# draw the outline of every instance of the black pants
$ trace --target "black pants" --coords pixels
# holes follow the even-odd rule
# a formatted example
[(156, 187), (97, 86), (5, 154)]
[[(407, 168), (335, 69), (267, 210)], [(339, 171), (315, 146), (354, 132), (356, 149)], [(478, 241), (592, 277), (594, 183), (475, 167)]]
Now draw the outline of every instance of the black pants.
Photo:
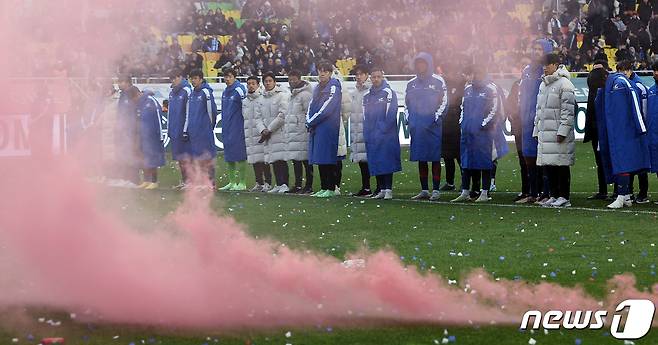
[[(429, 190), (428, 188), (429, 166), (428, 162), (423, 162), (418, 162), (419, 176), (420, 181), (422, 190)], [(435, 161), (437, 162), (432, 162), (432, 176), (433, 190), (440, 190), (440, 182), (441, 168), (440, 161)]]
[(600, 153), (598, 150), (598, 140), (593, 140), (591, 141), (597, 167), (598, 194), (607, 195), (607, 185), (601, 157)]
[(445, 167), (446, 171), (445, 180), (446, 178), (446, 183), (450, 185), (454, 185), (455, 184), (455, 180), (456, 166), (455, 161), (459, 164), (460, 164), (460, 160), (459, 158), (455, 159), (446, 159), (444, 158)]
[(266, 183), (270, 185), (272, 184), (272, 176), (271, 172), (270, 165), (263, 162), (253, 163), (253, 168), (255, 176), (256, 182), (257, 184), (262, 185)]
[[(470, 190), (476, 193), (479, 189), (481, 179), (482, 182), (482, 189), (489, 191), (491, 184), (491, 170), (469, 169), (462, 169), (462, 183), (461, 190)], [(471, 180), (472, 182), (472, 188), (471, 190)]]
[(272, 163), (276, 180), (277, 186), (285, 185), (283, 184), (288, 185), (289, 180), (289, 176), (288, 165), (286, 161), (279, 160)]
[(321, 190), (329, 190), (334, 191), (336, 186), (336, 164), (329, 164), (325, 165), (318, 165), (320, 175), (321, 185)]
[(546, 194), (544, 179), (544, 169), (540, 166), (536, 166), (536, 157), (524, 157), (528, 173), (529, 189), (531, 197), (540, 197), (543, 189)]
[(550, 186), (549, 188), (550, 192), (550, 196), (556, 198), (562, 197), (569, 200), (570, 196), (570, 181), (571, 183), (570, 166), (546, 166), (545, 169), (547, 173)]
[(624, 174), (615, 175), (615, 186), (617, 191), (619, 195), (629, 195), (631, 192), (631, 187), (630, 189), (631, 181), (631, 175), (629, 174), (624, 173)]
[(308, 189), (312, 189), (313, 181), (313, 166), (306, 160), (301, 161), (297, 160), (293, 160), (293, 166), (295, 177), (295, 188), (301, 188), (302, 186), (303, 175), (305, 172), (306, 178), (304, 188)]
[(649, 182), (648, 181), (648, 175), (647, 171), (642, 173), (635, 174), (631, 174), (629, 188), (630, 186), (630, 194), (634, 194), (634, 181), (636, 176), (637, 176), (639, 185), (639, 189), (638, 198), (646, 198), (648, 195)]
[(362, 190), (370, 190), (371, 186), (370, 185), (370, 180), (371, 176), (370, 176), (368, 163), (364, 161), (362, 161), (358, 163), (360, 168), (361, 176)]
[(393, 182), (393, 175), (392, 173), (390, 174), (380, 175), (376, 176), (377, 183), (381, 188), (381, 190), (392, 190)]
[(335, 173), (335, 179), (336, 187), (340, 188), (342, 181), (342, 176), (343, 164), (342, 160), (338, 160), (336, 164)]
[(521, 179), (521, 193), (524, 195), (530, 195), (530, 188), (528, 172), (527, 166), (524, 158), (522, 154), (522, 151), (517, 151), (517, 152), (519, 163)]

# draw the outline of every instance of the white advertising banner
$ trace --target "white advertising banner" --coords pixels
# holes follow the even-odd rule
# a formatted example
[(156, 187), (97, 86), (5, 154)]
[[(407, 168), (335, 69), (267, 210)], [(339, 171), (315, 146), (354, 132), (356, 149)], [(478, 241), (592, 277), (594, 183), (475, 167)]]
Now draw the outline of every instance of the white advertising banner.
[[(410, 145), (410, 137), (408, 129), (404, 122), (404, 105), (405, 93), (407, 81), (390, 81), (389, 84), (396, 93), (398, 100), (398, 120), (399, 136), (401, 145)], [(136, 86), (141, 89), (149, 90), (155, 93), (155, 97), (160, 101), (167, 99), (170, 89), (170, 84), (141, 84)], [(579, 110), (577, 115), (576, 132), (576, 139), (583, 139), (584, 133), (586, 103), (579, 103)], [(225, 84), (214, 83), (210, 84), (213, 89), (218, 108), (221, 110), (221, 94), (225, 88)], [(220, 149), (224, 147), (221, 142), (221, 112), (215, 128), (215, 137), (216, 144)], [(351, 81), (343, 82), (343, 87), (346, 88), (348, 93), (354, 91), (356, 82)], [(513, 141), (514, 137), (509, 134), (511, 129), (509, 121), (506, 125), (506, 137), (508, 141)], [(288, 88), (288, 82), (278, 84), (284, 88)], [(348, 136), (349, 141), (349, 123), (346, 123)]]

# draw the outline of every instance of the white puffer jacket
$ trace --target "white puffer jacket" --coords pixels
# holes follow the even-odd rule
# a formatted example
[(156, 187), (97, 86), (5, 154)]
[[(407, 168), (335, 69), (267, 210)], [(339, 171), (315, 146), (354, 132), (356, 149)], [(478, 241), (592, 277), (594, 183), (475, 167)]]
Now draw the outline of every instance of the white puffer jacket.
[(258, 123), (262, 122), (261, 110), (263, 97), (260, 88), (253, 93), (248, 93), (246, 98), (242, 101), (242, 107), (244, 122), (245, 139), (247, 152), (247, 162), (250, 164), (265, 162), (264, 149), (264, 144), (257, 142), (261, 139)]
[(349, 119), (350, 123), (350, 157), (352, 162), (358, 163), (367, 160), (367, 156), (365, 142), (363, 134), (363, 123), (364, 119), (363, 108), (363, 98), (369, 91), (371, 84), (369, 80), (362, 85), (356, 85), (354, 90), (351, 93), (351, 110)]
[(103, 112), (99, 120), (101, 129), (101, 155), (103, 161), (115, 163), (120, 157), (116, 156), (121, 153), (116, 152), (115, 138), (114, 137), (117, 119), (118, 103), (119, 94), (118, 92), (103, 100), (104, 103)]
[[(564, 66), (560, 65), (557, 71), (551, 75), (542, 77), (542, 81), (538, 95), (533, 136), (538, 138), (537, 166), (572, 166), (575, 162), (575, 140), (574, 129), (576, 105), (574, 90), (574, 86), (569, 79), (570, 75)], [(558, 135), (566, 137), (564, 141), (560, 143), (556, 140)]]
[[(339, 141), (337, 155), (338, 157), (342, 157), (347, 156), (347, 142), (345, 129), (345, 125), (349, 120), (351, 109), (351, 98), (347, 88), (342, 86), (341, 113), (341, 121), (339, 127)], [(342, 75), (338, 69), (334, 68), (332, 75), (332, 79), (333, 78), (340, 81), (342, 85), (344, 79)]]
[(270, 163), (281, 160), (287, 160), (287, 143), (286, 136), (284, 132), (285, 114), (287, 109), (289, 96), (284, 90), (277, 85), (272, 90), (263, 92), (263, 98), (261, 110), (261, 115), (262, 121), (258, 123), (258, 129), (260, 134), (266, 128), (272, 133), (270, 138), (266, 141), (264, 146), (265, 162)]
[(291, 90), (291, 94), (288, 105), (288, 110), (285, 117), (285, 133), (287, 140), (287, 160), (308, 160), (308, 131), (305, 125), (308, 108), (312, 98), (312, 87), (310, 83), (304, 81), (302, 86)]
[(347, 156), (347, 140), (346, 135), (345, 124), (349, 121), (351, 110), (352, 104), (350, 96), (347, 88), (342, 88), (341, 111), (341, 120), (339, 128), (339, 142), (337, 156), (340, 157)]

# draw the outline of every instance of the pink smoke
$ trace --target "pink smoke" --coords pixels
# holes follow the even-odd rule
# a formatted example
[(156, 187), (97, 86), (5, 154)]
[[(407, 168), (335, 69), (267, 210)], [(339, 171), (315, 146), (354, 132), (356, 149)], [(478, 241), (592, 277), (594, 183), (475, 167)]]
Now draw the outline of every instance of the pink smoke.
[[(473, 272), (462, 287), (449, 287), (441, 277), (430, 274), (422, 275), (413, 267), (403, 267), (393, 252), (377, 252), (366, 257), (366, 268), (347, 268), (335, 258), (292, 251), (278, 243), (252, 239), (242, 231), (242, 227), (230, 218), (215, 215), (208, 204), (213, 196), (190, 191), (179, 209), (166, 220), (167, 231), (141, 233), (125, 225), (118, 214), (97, 207), (98, 190), (82, 182), (83, 177), (72, 160), (61, 158), (46, 163), (48, 174), (26, 174), (11, 168), (9, 176), (12, 182), (3, 184), (3, 191), (13, 197), (0, 199), (0, 242), (3, 247), (0, 263), (4, 274), (0, 281), (0, 306), (15, 305), (45, 306), (75, 312), (83, 319), (122, 323), (176, 326), (194, 328), (257, 328), (287, 325), (347, 324), (356, 321), (380, 320), (453, 324), (518, 323), (526, 309), (596, 310), (602, 307), (579, 288), (566, 288), (546, 283), (533, 286), (523, 282), (495, 282), (483, 272)], [(612, 302), (631, 296), (641, 296), (656, 300), (656, 295), (635, 292), (631, 278), (619, 277), (612, 282), (620, 287)], [(30, 162), (21, 166), (32, 171), (43, 167), (43, 163)]]
[[(569, 289), (545, 283), (534, 286), (519, 282), (495, 282), (483, 272), (475, 272), (467, 279), (469, 286), (451, 287), (440, 276), (419, 273), (414, 267), (404, 267), (394, 253), (383, 251), (367, 255), (365, 268), (347, 268), (336, 258), (292, 251), (278, 243), (250, 238), (233, 219), (215, 214), (208, 205), (213, 195), (190, 191), (176, 212), (166, 219), (167, 231), (141, 233), (124, 222), (121, 215), (100, 207), (97, 198), (111, 197), (111, 192), (84, 182), (89, 160), (77, 149), (69, 156), (51, 154), (53, 113), (83, 111), (90, 98), (80, 91), (80, 86), (91, 85), (90, 75), (110, 75), (112, 63), (124, 52), (133, 48), (135, 32), (124, 26), (139, 20), (148, 23), (150, 19), (127, 16), (134, 8), (130, 1), (97, 1), (67, 0), (42, 3), (38, 10), (20, 1), (4, 1), (6, 19), (1, 42), (17, 48), (13, 55), (0, 60), (0, 94), (9, 95), (0, 104), (0, 116), (29, 114), (31, 156), (3, 161), (0, 177), (0, 271), (0, 306), (40, 306), (75, 312), (84, 320), (194, 328), (262, 328), (288, 325), (345, 324), (378, 320), (451, 324), (517, 324), (527, 308), (599, 309), (599, 303), (578, 288)], [(622, 287), (613, 297), (614, 301), (638, 294), (629, 277), (620, 277), (611, 282)], [(81, 79), (81, 84), (65, 78), (72, 73)], [(44, 76), (58, 79), (23, 79)], [(640, 294), (656, 301), (656, 295)], [(41, 65), (58, 60), (63, 64)], [(31, 31), (28, 24), (40, 23)]]

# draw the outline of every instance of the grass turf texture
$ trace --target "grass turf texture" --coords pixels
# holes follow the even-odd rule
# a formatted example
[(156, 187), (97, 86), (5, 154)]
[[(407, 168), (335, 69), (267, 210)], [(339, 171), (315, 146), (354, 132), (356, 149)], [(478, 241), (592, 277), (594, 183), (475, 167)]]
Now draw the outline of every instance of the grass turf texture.
[[(389, 248), (395, 250), (405, 264), (418, 266), (422, 270), (435, 272), (447, 279), (460, 279), (473, 268), (483, 268), (495, 277), (526, 280), (530, 282), (549, 281), (568, 286), (581, 285), (592, 295), (602, 297), (607, 293), (605, 282), (615, 274), (630, 272), (636, 275), (639, 289), (648, 288), (655, 280), (658, 205), (635, 205), (624, 212), (603, 210), (607, 202), (585, 200), (596, 188), (596, 172), (590, 144), (577, 144), (577, 164), (572, 170), (572, 209), (544, 209), (532, 206), (507, 207), (520, 188), (519, 172), (515, 153), (508, 155), (499, 164), (496, 184), (498, 189), (489, 205), (414, 202), (407, 200), (419, 190), (416, 164), (408, 162), (408, 151), (403, 149), (404, 172), (395, 175), (394, 190), (396, 201), (378, 201), (344, 197), (319, 199), (302, 196), (241, 193), (218, 193), (212, 205), (220, 213), (230, 215), (245, 225), (252, 236), (259, 238), (272, 238), (295, 249), (322, 252), (343, 259), (345, 254), (359, 248), (365, 243), (370, 250)], [(431, 344), (442, 341), (446, 327), (456, 344), (527, 344), (531, 336), (540, 344), (623, 344), (607, 334), (608, 330), (584, 331), (519, 332), (518, 327), (461, 327), (392, 325), (357, 329), (288, 329), (254, 333), (247, 331), (210, 336), (194, 333), (117, 326), (99, 325), (93, 328), (65, 321), (61, 327), (42, 326), (0, 331), (0, 344), (11, 343), (11, 338), (18, 337), (24, 344), (27, 333), (41, 336), (66, 335), (68, 344), (128, 344), (153, 343), (178, 345), (213, 343), (219, 338), (219, 344)], [(179, 182), (175, 163), (161, 169), (161, 189), (153, 191), (111, 191), (119, 195), (127, 220), (144, 231), (153, 231), (153, 225), (182, 201), (182, 194), (169, 188)], [(358, 165), (344, 161), (342, 194), (359, 191), (360, 183)], [(658, 344), (658, 334), (655, 330), (635, 344)], [(219, 186), (226, 184), (225, 166), (220, 157), (218, 164)], [(33, 318), (58, 316), (50, 312), (29, 310)], [(442, 202), (456, 197), (457, 192), (443, 193)], [(254, 185), (253, 173), (248, 170), (248, 186)], [(655, 185), (656, 177), (652, 174), (649, 185)], [(289, 339), (283, 335), (289, 330), (294, 334)]]

